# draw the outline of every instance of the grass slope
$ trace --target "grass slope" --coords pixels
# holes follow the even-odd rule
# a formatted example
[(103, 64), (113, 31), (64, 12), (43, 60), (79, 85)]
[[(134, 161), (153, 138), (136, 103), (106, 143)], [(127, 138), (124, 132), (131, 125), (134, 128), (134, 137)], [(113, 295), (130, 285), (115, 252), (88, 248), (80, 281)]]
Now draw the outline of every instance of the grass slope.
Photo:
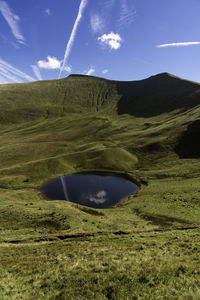
[[(85, 76), (70, 76), (66, 79), (0, 86), (0, 232), (1, 262), (0, 299), (36, 299), (115, 299), (199, 299), (200, 295), (199, 287), (200, 277), (197, 267), (199, 263), (200, 193), (199, 127), (200, 111), (199, 85), (164, 73), (142, 81), (132, 82), (120, 82)], [(104, 170), (128, 174), (140, 182), (140, 191), (118, 206), (111, 209), (97, 210), (62, 201), (48, 201), (43, 199), (36, 187), (58, 176), (86, 170)]]

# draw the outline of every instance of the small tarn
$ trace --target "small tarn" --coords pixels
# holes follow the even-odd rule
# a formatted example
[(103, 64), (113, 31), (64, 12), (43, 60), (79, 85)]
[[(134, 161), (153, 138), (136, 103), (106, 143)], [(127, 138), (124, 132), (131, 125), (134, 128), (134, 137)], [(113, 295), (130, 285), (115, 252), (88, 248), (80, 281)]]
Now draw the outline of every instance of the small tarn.
[(47, 199), (56, 200), (64, 200), (80, 204), (81, 205), (90, 207), (95, 208), (109, 208), (117, 204), (120, 204), (123, 200), (127, 199), (129, 195), (134, 193), (138, 191), (139, 187), (135, 183), (129, 179), (117, 175), (105, 174), (98, 175), (96, 174), (70, 174), (72, 175), (63, 176), (49, 182), (38, 188)]

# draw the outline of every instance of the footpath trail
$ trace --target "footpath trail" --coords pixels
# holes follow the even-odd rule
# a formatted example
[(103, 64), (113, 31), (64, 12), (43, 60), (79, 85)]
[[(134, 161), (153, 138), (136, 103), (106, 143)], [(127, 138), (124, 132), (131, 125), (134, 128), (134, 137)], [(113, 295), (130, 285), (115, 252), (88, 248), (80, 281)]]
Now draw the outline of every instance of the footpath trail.
[(164, 228), (159, 228), (150, 230), (142, 231), (137, 231), (127, 232), (123, 231), (107, 232), (84, 233), (67, 234), (59, 235), (41, 236), (35, 239), (25, 239), (19, 240), (21, 239), (9, 240), (4, 240), (0, 241), (0, 246), (4, 246), (6, 244), (29, 244), (47, 242), (52, 242), (67, 240), (75, 240), (77, 239), (94, 237), (103, 236), (107, 237), (107, 238), (119, 235), (122, 236), (128, 236), (133, 237), (138, 234), (154, 233), (159, 232), (179, 231), (183, 231), (200, 229), (200, 228), (199, 224), (198, 226), (192, 226)]

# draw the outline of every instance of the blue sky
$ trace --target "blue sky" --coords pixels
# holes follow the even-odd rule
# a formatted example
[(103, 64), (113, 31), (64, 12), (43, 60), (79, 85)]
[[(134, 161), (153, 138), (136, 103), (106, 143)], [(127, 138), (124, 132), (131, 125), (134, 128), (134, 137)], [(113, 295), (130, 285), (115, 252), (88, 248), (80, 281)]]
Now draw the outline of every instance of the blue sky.
[(194, 0), (61, 0), (57, 1), (53, 0), (0, 0), (0, 83), (27, 82), (31, 81), (62, 78), (75, 73), (98, 76), (118, 80), (135, 80), (142, 79), (161, 72), (168, 72), (180, 77), (195, 81), (200, 82), (200, 0)]

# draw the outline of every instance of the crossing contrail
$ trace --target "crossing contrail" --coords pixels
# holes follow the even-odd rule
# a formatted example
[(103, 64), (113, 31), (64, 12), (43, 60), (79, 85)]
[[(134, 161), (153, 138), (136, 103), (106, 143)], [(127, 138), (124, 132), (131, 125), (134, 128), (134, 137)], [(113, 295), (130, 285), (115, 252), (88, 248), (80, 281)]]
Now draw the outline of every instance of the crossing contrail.
[(66, 48), (62, 65), (60, 69), (59, 77), (58, 77), (59, 79), (66, 65), (67, 61), (68, 58), (70, 53), (76, 36), (77, 30), (83, 14), (84, 8), (86, 7), (88, 0), (81, 0), (81, 2), (79, 8), (78, 14), (73, 27), (70, 37), (67, 44)]

